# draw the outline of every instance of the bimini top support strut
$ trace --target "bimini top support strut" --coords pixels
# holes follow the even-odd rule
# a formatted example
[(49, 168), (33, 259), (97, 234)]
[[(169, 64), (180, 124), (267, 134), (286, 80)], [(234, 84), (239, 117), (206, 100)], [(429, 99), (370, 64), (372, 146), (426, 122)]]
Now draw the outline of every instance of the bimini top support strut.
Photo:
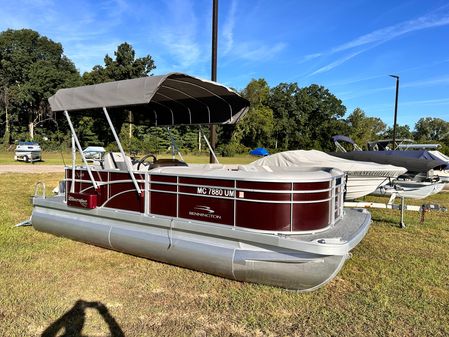
[[(94, 189), (97, 190), (99, 186), (98, 185), (94, 178), (91, 170), (84, 155), (82, 148), (80, 144), (76, 133), (70, 118), (67, 110), (65, 110), (64, 113), (68, 122), (73, 138), (74, 139), (79, 152), (86, 167), (90, 178), (92, 182)], [(73, 176), (75, 172), (72, 172), (72, 176)]]
[[(126, 158), (126, 155), (122, 146), (119, 138), (113, 125), (107, 110), (106, 107), (103, 107), (103, 110), (109, 125), (114, 137), (120, 152), (123, 158)], [(125, 164), (128, 172), (139, 195), (141, 194), (141, 190), (138, 183), (136, 179), (132, 168), (127, 160), (125, 160)]]

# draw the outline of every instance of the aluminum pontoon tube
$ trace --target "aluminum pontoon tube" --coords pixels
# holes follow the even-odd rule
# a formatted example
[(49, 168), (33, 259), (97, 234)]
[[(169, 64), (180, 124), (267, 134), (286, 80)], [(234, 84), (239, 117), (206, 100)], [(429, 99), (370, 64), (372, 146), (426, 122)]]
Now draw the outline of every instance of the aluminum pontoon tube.
[(240, 281), (252, 282), (298, 290), (312, 290), (329, 282), (339, 271), (348, 257), (350, 251), (364, 236), (368, 230), (371, 218), (367, 210), (346, 210), (346, 216), (329, 231), (314, 234), (285, 236), (241, 230), (222, 226), (165, 217), (151, 216), (130, 212), (116, 212), (110, 209), (98, 208), (91, 211), (71, 208), (56, 198), (39, 199), (35, 197), (32, 223), (35, 229), (127, 253), (216, 275)]

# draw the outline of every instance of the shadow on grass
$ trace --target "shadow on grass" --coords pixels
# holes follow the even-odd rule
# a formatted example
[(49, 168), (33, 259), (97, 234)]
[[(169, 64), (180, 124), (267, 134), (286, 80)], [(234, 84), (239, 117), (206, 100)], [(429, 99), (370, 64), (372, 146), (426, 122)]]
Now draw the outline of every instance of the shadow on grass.
[(86, 318), (86, 309), (91, 308), (97, 310), (103, 319), (107, 324), (109, 331), (111, 337), (124, 337), (125, 335), (117, 322), (111, 315), (105, 305), (100, 302), (89, 302), (82, 300), (78, 300), (72, 308), (65, 313), (48, 327), (44, 331), (40, 337), (82, 337), (82, 331)]

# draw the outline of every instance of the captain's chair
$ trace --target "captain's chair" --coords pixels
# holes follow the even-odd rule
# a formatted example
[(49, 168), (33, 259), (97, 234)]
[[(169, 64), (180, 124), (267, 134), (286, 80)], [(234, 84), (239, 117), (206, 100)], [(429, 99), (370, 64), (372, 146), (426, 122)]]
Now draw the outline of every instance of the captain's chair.
[(127, 171), (126, 161), (127, 163), (128, 161), (129, 167), (133, 167), (131, 160), (128, 156), (123, 157), (121, 153), (119, 152), (109, 152), (104, 156), (103, 160), (103, 163), (104, 169), (115, 170), (123, 171)]

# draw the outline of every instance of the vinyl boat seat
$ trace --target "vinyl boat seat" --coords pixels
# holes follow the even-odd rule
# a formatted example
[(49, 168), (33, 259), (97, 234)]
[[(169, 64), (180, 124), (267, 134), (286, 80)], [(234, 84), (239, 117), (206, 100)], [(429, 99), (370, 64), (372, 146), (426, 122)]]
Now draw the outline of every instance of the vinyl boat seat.
[(138, 169), (138, 161), (133, 162), (130, 157), (126, 156), (124, 158), (120, 152), (108, 152), (104, 157), (103, 161), (103, 165), (104, 169), (108, 170), (127, 171), (126, 161), (129, 165), (135, 171), (145, 171), (150, 170), (155, 168), (164, 167), (188, 166), (186, 162), (175, 159), (158, 159), (154, 162), (149, 164), (149, 166), (141, 164)]
[(103, 165), (104, 169), (110, 170), (127, 171), (126, 161), (130, 165), (128, 166), (133, 167), (132, 161), (131, 161), (130, 157), (126, 156), (126, 154), (124, 158), (120, 152), (109, 152), (104, 156), (103, 161)]
[(172, 159), (168, 158), (170, 159), (158, 159), (151, 165), (151, 169), (155, 168), (173, 166), (182, 166), (186, 167), (189, 165), (183, 161), (176, 159)]

